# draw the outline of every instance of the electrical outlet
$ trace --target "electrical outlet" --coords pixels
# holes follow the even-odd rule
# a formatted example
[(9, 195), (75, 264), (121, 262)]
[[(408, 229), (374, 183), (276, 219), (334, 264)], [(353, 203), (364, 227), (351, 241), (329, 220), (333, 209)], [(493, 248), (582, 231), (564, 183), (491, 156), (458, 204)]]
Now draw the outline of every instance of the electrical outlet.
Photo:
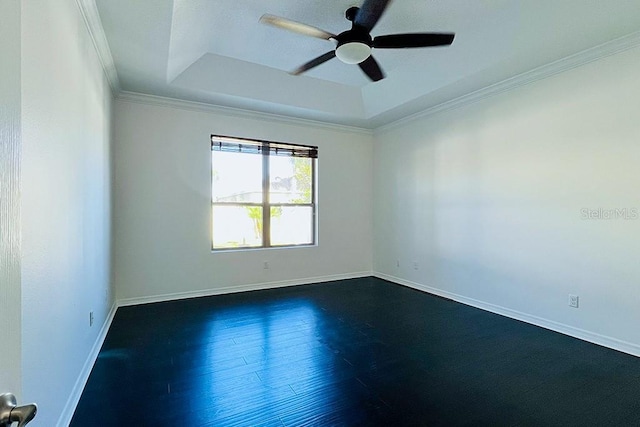
[(399, 268), (400, 267), (400, 263), (399, 260), (396, 260), (396, 267)]
[(414, 270), (418, 270), (419, 267), (418, 262), (414, 261), (413, 264), (413, 266)]
[(271, 268), (269, 266), (269, 262), (265, 261), (263, 264), (263, 269), (267, 270), (267, 269)]
[(579, 296), (577, 295), (569, 294), (569, 306), (574, 308), (578, 308), (579, 306)]
[(89, 316), (89, 323), (90, 327), (92, 327), (94, 322), (94, 315), (93, 311), (90, 311)]

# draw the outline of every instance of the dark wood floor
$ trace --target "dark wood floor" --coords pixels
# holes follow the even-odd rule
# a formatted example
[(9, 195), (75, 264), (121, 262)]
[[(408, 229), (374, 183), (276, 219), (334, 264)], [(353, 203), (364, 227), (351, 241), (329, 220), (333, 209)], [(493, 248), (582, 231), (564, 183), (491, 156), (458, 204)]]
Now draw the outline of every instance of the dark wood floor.
[(490, 425), (495, 426), (623, 426), (640, 425), (640, 359), (556, 333), (373, 278), (367, 278), (280, 289), (119, 308), (71, 423), (75, 426), (295, 426), (303, 425), (382, 426)]

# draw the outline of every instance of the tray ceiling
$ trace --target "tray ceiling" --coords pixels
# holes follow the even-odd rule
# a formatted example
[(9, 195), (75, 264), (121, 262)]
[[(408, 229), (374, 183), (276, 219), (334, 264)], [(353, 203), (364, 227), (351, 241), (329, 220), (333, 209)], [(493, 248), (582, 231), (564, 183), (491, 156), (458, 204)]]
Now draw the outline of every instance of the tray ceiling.
[(591, 48), (640, 31), (640, 2), (633, 0), (596, 1), (574, 0), (553, 1), (479, 0), (394, 0), (371, 35), (411, 32), (456, 32), (453, 46), (421, 49), (374, 50), (374, 55), (388, 76), (385, 80), (371, 83), (358, 68), (334, 59), (301, 76), (291, 76), (286, 72), (334, 48), (333, 42), (307, 37), (257, 23), (266, 12), (338, 33), (349, 28), (350, 24), (343, 16), (347, 8), (357, 4), (350, 0), (301, 1), (297, 0), (267, 0), (259, 2), (244, 0), (95, 0), (122, 89), (127, 91), (370, 128), (376, 127)]

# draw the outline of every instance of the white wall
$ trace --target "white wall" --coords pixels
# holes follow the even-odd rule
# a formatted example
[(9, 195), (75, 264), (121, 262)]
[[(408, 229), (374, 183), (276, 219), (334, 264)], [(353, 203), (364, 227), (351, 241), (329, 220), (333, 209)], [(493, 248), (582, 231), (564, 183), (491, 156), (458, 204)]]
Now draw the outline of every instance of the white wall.
[(0, 341), (3, 345), (0, 355), (0, 394), (10, 392), (19, 396), (21, 392), (21, 366), (20, 362), (21, 348), (21, 326), (20, 253), (20, 159), (21, 149), (20, 126), (20, 84), (21, 80), (20, 69), (20, 0), (3, 0), (0, 4), (0, 57), (2, 61), (0, 68), (0, 326)]
[[(40, 407), (32, 426), (53, 426), (61, 418), (76, 383), (104, 324), (113, 301), (110, 285), (110, 184), (111, 93), (96, 52), (75, 0), (22, 1), (22, 138), (23, 142), (22, 185), (22, 351), (23, 401), (36, 401)], [(94, 327), (89, 327), (89, 313), (93, 309), (95, 316)]]
[[(375, 137), (374, 160), (374, 270), (408, 284), (421, 287), (470, 303), (629, 351), (640, 355), (640, 262), (640, 220), (581, 220), (581, 208), (640, 208), (640, 119), (640, 48), (633, 49), (455, 110), (427, 116), (378, 131)], [(580, 295), (580, 309), (568, 308), (569, 293)]]
[[(249, 285), (302, 282), (328, 276), (342, 276), (371, 271), (371, 236), (372, 222), (371, 211), (372, 147), (371, 134), (255, 115), (225, 114), (218, 112), (118, 100), (116, 104), (115, 167), (115, 280), (118, 299), (144, 298), (190, 293), (212, 293), (242, 289)], [(315, 247), (211, 253), (211, 185), (210, 134), (217, 134), (315, 145), (319, 146), (318, 175), (319, 246)], [(263, 261), (269, 261), (270, 270), (263, 270)]]

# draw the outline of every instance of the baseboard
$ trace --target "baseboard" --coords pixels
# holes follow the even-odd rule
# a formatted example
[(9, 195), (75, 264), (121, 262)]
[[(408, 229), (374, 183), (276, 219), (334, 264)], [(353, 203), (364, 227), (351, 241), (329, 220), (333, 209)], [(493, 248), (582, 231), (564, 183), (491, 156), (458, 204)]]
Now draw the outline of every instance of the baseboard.
[(640, 357), (640, 345), (613, 338), (536, 316), (460, 295), (436, 288), (378, 272), (372, 272), (373, 276), (385, 280), (431, 294), (442, 297), (467, 305), (517, 320), (531, 324), (576, 338), (635, 356)]
[(159, 295), (147, 297), (121, 299), (117, 301), (118, 307), (128, 306), (185, 299), (218, 295), (232, 293), (279, 288), (340, 280), (368, 277), (373, 276), (370, 270), (365, 272), (361, 272), (313, 277), (309, 277), (284, 281), (266, 282), (251, 284), (209, 289), (203, 290)]
[(84, 364), (80, 374), (78, 377), (61, 415), (56, 425), (59, 427), (67, 427), (70, 423), (83, 391), (88, 380), (91, 372), (115, 315), (118, 305), (114, 303), (111, 308), (91, 350), (89, 355)]
[(379, 272), (359, 272), (354, 273), (313, 277), (283, 281), (252, 284), (204, 290), (200, 291), (167, 294), (149, 297), (124, 299), (113, 305), (76, 382), (57, 424), (58, 427), (67, 427), (70, 422), (100, 350), (118, 307), (135, 305), (231, 293), (270, 289), (373, 276), (391, 282), (441, 297), (510, 318), (528, 323), (599, 345), (640, 357), (640, 346), (632, 343), (609, 337), (504, 307), (460, 295)]

